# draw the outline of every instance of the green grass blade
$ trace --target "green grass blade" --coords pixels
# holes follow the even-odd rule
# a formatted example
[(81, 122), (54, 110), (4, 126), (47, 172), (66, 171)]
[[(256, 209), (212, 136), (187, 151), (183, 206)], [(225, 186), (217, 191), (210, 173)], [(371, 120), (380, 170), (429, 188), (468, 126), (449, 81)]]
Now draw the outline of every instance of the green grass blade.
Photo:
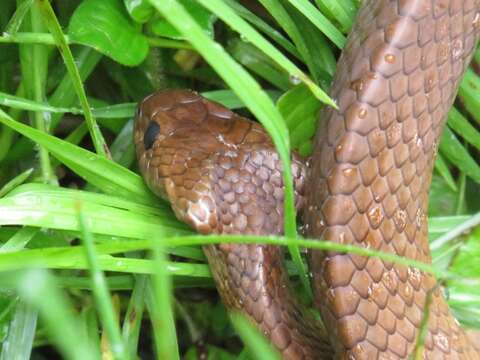
[(435, 166), (435, 168), (443, 178), (447, 184), (453, 191), (457, 192), (458, 190), (457, 186), (456, 184), (445, 160), (441, 154), (438, 154), (436, 158), (434, 166)]
[(290, 133), (291, 144), (293, 149), (298, 149), (305, 143), (312, 139), (315, 133), (316, 126), (318, 121), (318, 114), (321, 104), (308, 90), (302, 83), (285, 93), (277, 100), (277, 105), (284, 118)]
[(153, 270), (154, 274), (152, 288), (153, 297), (152, 320), (156, 351), (156, 355), (158, 359), (175, 360), (179, 360), (180, 358), (177, 339), (172, 300), (172, 286), (171, 279), (167, 270), (165, 253), (163, 251), (162, 240), (156, 239), (153, 243), (153, 256), (154, 254)]
[(240, 16), (249, 22), (281, 46), (293, 56), (300, 60), (300, 55), (298, 51), (291, 42), (287, 39), (278, 31), (262, 19), (246, 8), (240, 4), (233, 0), (225, 0), (225, 4), (226, 3)]
[[(40, 44), (26, 45), (24, 44), (19, 46), (20, 63), (23, 80), (22, 84), (27, 97), (36, 101), (45, 97), (45, 89), (48, 72), (48, 48)], [(38, 146), (37, 149), (39, 166), (42, 182), (56, 184), (56, 179), (50, 161), (48, 150), (42, 146)], [(30, 9), (30, 13), (25, 17), (24, 28), (37, 32), (41, 32), (45, 30), (37, 4), (33, 4)], [(48, 132), (48, 114), (35, 112), (31, 123), (39, 130), (43, 132)]]
[(337, 0), (338, 4), (343, 8), (350, 18), (354, 19), (358, 10), (359, 4), (360, 6), (360, 1), (356, 0)]
[(110, 299), (110, 295), (103, 272), (101, 271), (96, 252), (93, 237), (87, 226), (86, 220), (82, 210), (82, 204), (78, 201), (78, 219), (85, 256), (87, 261), (91, 279), (93, 292), (102, 324), (107, 333), (110, 350), (116, 359), (123, 360), (127, 360), (130, 358), (129, 353), (125, 351), (125, 345), (121, 336), (117, 318), (114, 312), (112, 303)]
[[(49, 269), (64, 269), (87, 270), (89, 266), (85, 259), (83, 249), (79, 247), (51, 247), (44, 249), (36, 249), (5, 253), (0, 253), (0, 271), (4, 272), (9, 271), (20, 270), (33, 267)], [(111, 248), (110, 244), (102, 244), (97, 246), (103, 254), (98, 259), (100, 269), (104, 271), (110, 271), (122, 273), (143, 274), (152, 274), (153, 270), (154, 262), (149, 260), (108, 256), (107, 253), (114, 253), (119, 252), (115, 249)], [(201, 279), (207, 279), (211, 277), (210, 270), (206, 264), (202, 264), (171, 262), (167, 262), (165, 268), (169, 275), (181, 277), (187, 277)], [(136, 242), (135, 248), (143, 242), (132, 241), (132, 244), (126, 246), (127, 251)]]
[(268, 82), (276, 88), (282, 91), (286, 91), (293, 86), (291, 79), (286, 72), (282, 71), (275, 63), (256, 47), (247, 42), (245, 42), (240, 39), (234, 39), (229, 43), (228, 50), (234, 59), (244, 66), (253, 73), (257, 75)]
[(28, 12), (33, 4), (34, 0), (26, 0), (17, 5), (16, 11), (10, 19), (4, 30), (4, 34), (16, 34), (20, 28), (23, 21)]
[[(46, 97), (46, 82), (48, 74), (48, 48), (42, 45), (31, 45), (32, 51), (33, 80), (33, 84), (23, 84), (27, 90), (31, 85), (32, 98), (36, 101), (40, 101)], [(50, 156), (47, 149), (42, 146), (38, 146), (39, 158), (42, 177), (42, 181), (45, 183), (57, 184), (58, 182), (52, 166)], [(38, 6), (34, 4), (31, 9), (31, 16), (32, 30), (36, 32), (41, 32), (46, 30), (41, 18)], [(50, 114), (41, 112), (34, 112), (34, 123), (36, 128), (43, 132), (49, 132), (48, 126), (49, 122)]]
[[(7, 137), (9, 141), (5, 141), (0, 149), (0, 157), (4, 162), (13, 163), (26, 156), (33, 151), (33, 146), (31, 142), (24, 138), (20, 138), (13, 146), (11, 150), (10, 149), (12, 139)], [(68, 72), (60, 82), (54, 92), (49, 98), (48, 103), (52, 106), (64, 107), (72, 105), (76, 99), (75, 92)], [(88, 77), (103, 56), (99, 53), (89, 48), (81, 48), (75, 60), (79, 70), (82, 80)], [(54, 131), (64, 113), (52, 113), (50, 125), (50, 130)], [(19, 87), (16, 96), (22, 96), (23, 92), (22, 87)], [(2, 135), (11, 133), (3, 130)], [(19, 113), (15, 116), (12, 115), (13, 118), (19, 118)], [(7, 153), (8, 157), (4, 158)], [(50, 34), (45, 34), (50, 36)]]
[(12, 119), (0, 109), (0, 122), (12, 128), (23, 135), (44, 146), (59, 160), (85, 179), (105, 192), (127, 197), (143, 203), (151, 204), (156, 202), (152, 197), (151, 193), (147, 188), (140, 176), (103, 157), (42, 132), (20, 123)]
[(1, 198), (7, 194), (15, 188), (23, 183), (29, 178), (33, 171), (33, 168), (29, 168), (31, 169), (28, 169), (16, 176), (4, 185), (0, 190), (0, 198)]
[[(57, 276), (57, 281), (61, 287), (74, 290), (74, 289), (83, 290), (91, 290), (91, 282), (90, 278), (86, 277), (78, 276)], [(106, 279), (109, 288), (113, 291), (128, 290), (132, 290), (134, 287), (134, 277), (130, 274), (122, 274), (118, 275), (109, 275)], [(90, 311), (89, 308), (85, 311)], [(93, 315), (96, 317), (96, 314)], [(94, 327), (96, 329), (98, 328)]]
[[(280, 114), (268, 96), (254, 79), (228, 55), (220, 45), (212, 41), (202, 30), (180, 4), (176, 1), (164, 2), (160, 0), (150, 0), (156, 9), (172, 24), (177, 28), (232, 89), (257, 118), (271, 135), (283, 165), (283, 177), (285, 188), (284, 212), (285, 220), (285, 233), (289, 236), (296, 236), (296, 223), (293, 194), (293, 185), (290, 164), (288, 133)], [(289, 250), (297, 266), (306, 290), (311, 291), (307, 274), (298, 248), (292, 247)]]
[(14, 315), (9, 325), (7, 337), (2, 343), (2, 349), (0, 357), (0, 360), (30, 360), (32, 348), (36, 330), (37, 320), (37, 311), (30, 306), (21, 301), (19, 301), (16, 306)]
[(231, 313), (231, 320), (237, 332), (249, 351), (253, 359), (276, 360), (281, 359), (280, 355), (272, 346), (264, 336), (242, 315), (238, 313)]
[(148, 239), (156, 235), (170, 235), (191, 233), (187, 226), (174, 218), (170, 210), (144, 206), (140, 204), (111, 196), (83, 191), (39, 186), (35, 184), (29, 184), (21, 187), (4, 198), (0, 199), (0, 225), (26, 225), (54, 229), (80, 231), (76, 217), (75, 202), (81, 200), (84, 206), (85, 214), (88, 218), (90, 228), (93, 233), (120, 237)]
[(29, 227), (24, 227), (16, 232), (7, 242), (0, 247), (0, 253), (10, 252), (22, 250), (38, 232), (38, 229)]
[(77, 331), (81, 328), (77, 318), (73, 314), (73, 307), (66, 296), (61, 292), (53, 278), (46, 271), (33, 270), (26, 272), (18, 282), (18, 293), (27, 303), (38, 309), (47, 331), (51, 339), (65, 359), (80, 360), (94, 360), (99, 359), (99, 354), (90, 347), (84, 336)]
[(340, 49), (345, 45), (346, 39), (342, 33), (322, 14), (307, 0), (288, 0), (290, 4), (291, 4), (296, 8), (308, 19), (328, 38)]
[(331, 81), (336, 69), (336, 58), (333, 47), (326, 37), (310, 22), (296, 8), (289, 4), (287, 4), (287, 8), (298, 30), (302, 36), (302, 40), (305, 44), (308, 51), (310, 61), (307, 64), (312, 76), (319, 82), (324, 90), (330, 89)]
[[(83, 114), (83, 110), (76, 107), (64, 107), (54, 106), (46, 103), (34, 101), (17, 96), (0, 92), (0, 105), (16, 109), (31, 111), (48, 112), (61, 115), (68, 113), (80, 115)], [(96, 118), (103, 119), (129, 118), (134, 116), (137, 107), (137, 103), (122, 103), (101, 107), (95, 107), (91, 109)], [(239, 98), (230, 90), (215, 90), (201, 93), (203, 96), (213, 101), (217, 101), (230, 109), (235, 109), (245, 107)], [(277, 94), (270, 92), (272, 96)]]
[(247, 40), (254, 45), (288, 73), (290, 77), (296, 78), (305, 83), (316, 97), (321, 101), (334, 107), (336, 106), (333, 100), (321, 89), (302, 71), (292, 62), (279, 51), (251, 26), (234, 12), (230, 7), (220, 0), (198, 0), (202, 5), (214, 13), (225, 22), (239, 33)]
[(353, 22), (353, 16), (347, 12), (345, 8), (342, 6), (341, 1), (321, 0), (315, 0), (316, 4), (323, 13), (328, 15), (331, 19), (335, 19), (335, 21), (340, 25), (342, 33), (348, 33), (348, 32), (352, 26)]
[[(471, 115), (476, 122), (480, 124), (480, 76), (475, 73), (475, 71), (470, 68), (468, 68), (465, 73), (464, 77), (460, 84), (458, 96), (465, 108)], [(480, 53), (478, 49), (476, 53)]]
[(480, 182), (480, 167), (477, 163), (472, 157), (467, 150), (450, 129), (447, 126), (443, 131), (441, 140), (440, 149), (441, 154), (447, 158), (451, 163), (455, 164), (461, 170), (465, 172), (467, 176), (468, 176), (478, 183)]
[[(80, 319), (84, 325), (84, 335), (91, 347), (95, 349), (100, 349), (101, 345), (99, 333), (99, 328), (95, 308), (92, 303), (84, 309), (80, 315)], [(64, 285), (66, 278), (56, 278), (59, 284)], [(86, 278), (79, 280), (87, 280), (84, 282), (88, 282), (89, 286), (85, 288), (89, 290), (91, 289), (91, 280)], [(68, 279), (70, 283), (72, 279)]]
[(129, 302), (122, 329), (122, 334), (131, 358), (133, 359), (136, 355), (138, 351), (138, 344), (145, 303), (146, 289), (148, 278), (145, 276), (137, 276), (135, 279), (135, 284)]
[(319, 80), (313, 56), (300, 30), (295, 22), (281, 3), (275, 0), (260, 0), (260, 3), (267, 9), (270, 14), (285, 31), (293, 41), (306, 64), (307, 64), (309, 70), (314, 79), (318, 82)]
[(46, 24), (54, 38), (64, 61), (71, 78), (74, 87), (85, 115), (85, 119), (97, 154), (107, 157), (108, 149), (102, 134), (94, 118), (90, 108), (82, 82), (80, 74), (72, 54), (57, 18), (51, 6), (49, 1), (37, 0), (36, 1), (39, 5), (41, 11)]
[[(78, 103), (78, 99), (77, 92), (78, 82), (73, 80), (69, 73), (67, 72), (58, 85), (53, 93), (48, 99), (49, 104), (56, 107), (67, 107)], [(77, 68), (80, 76), (80, 81), (85, 81), (90, 75), (103, 57), (101, 53), (89, 48), (81, 48), (75, 58), (76, 70)], [(63, 116), (62, 114), (53, 114), (51, 121), (51, 130), (55, 129)]]
[(448, 216), (432, 217), (428, 219), (429, 227), (429, 234), (431, 238), (435, 238), (449, 231), (456, 226), (469, 219), (469, 216), (465, 215), (460, 215), (458, 216)]
[(480, 132), (459, 112), (456, 108), (452, 108), (448, 115), (448, 123), (449, 127), (457, 133), (461, 137), (480, 151)]
[(442, 236), (436, 239), (430, 244), (431, 250), (435, 250), (469, 230), (480, 224), (480, 213), (477, 213), (447, 232)]
[[(391, 253), (386, 253), (356, 246), (334, 243), (326, 241), (312, 241), (312, 239), (303, 239), (268, 236), (213, 235), (209, 236), (196, 236), (186, 236), (167, 238), (162, 238), (155, 241), (162, 241), (165, 246), (178, 246), (201, 245), (224, 243), (261, 244), (266, 244), (280, 246), (289, 246), (294, 245), (306, 248), (328, 251), (335, 251), (345, 253), (350, 253), (362, 256), (373, 256), (387, 261), (391, 261), (404, 266), (412, 266), (441, 278), (447, 278), (452, 277), (452, 274), (436, 268), (429, 264), (398, 256)], [(20, 253), (0, 254), (0, 270), (10, 270), (19, 269), (26, 265), (21, 262), (28, 263), (28, 267), (34, 265), (36, 261), (41, 263), (39, 258), (39, 250), (31, 250)], [(97, 245), (97, 252), (100, 254), (112, 254), (150, 249), (152, 248), (152, 241), (148, 240), (139, 240), (135, 241), (119, 241), (112, 243), (101, 244)], [(82, 259), (80, 252), (83, 251), (77, 247), (70, 247), (66, 248), (52, 248), (44, 250), (40, 253), (51, 255), (51, 258), (62, 256), (66, 258), (70, 256), (77, 256)]]

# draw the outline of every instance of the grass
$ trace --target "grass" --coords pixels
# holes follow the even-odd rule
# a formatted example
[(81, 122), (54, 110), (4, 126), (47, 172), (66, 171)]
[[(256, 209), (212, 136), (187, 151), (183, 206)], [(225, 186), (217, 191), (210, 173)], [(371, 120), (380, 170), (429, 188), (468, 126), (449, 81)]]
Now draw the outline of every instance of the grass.
[[(3, 0), (0, 5), (0, 201), (0, 335), (3, 341), (0, 359), (56, 358), (77, 359), (194, 358), (208, 350), (209, 359), (253, 359), (257, 353), (274, 359), (276, 355), (237, 313), (230, 319), (217, 296), (200, 245), (225, 241), (250, 243), (259, 242), (288, 246), (292, 259), (288, 264), (300, 288), (308, 289), (308, 278), (299, 248), (313, 247), (380, 257), (410, 265), (416, 265), (446, 281), (450, 304), (461, 323), (480, 329), (479, 202), (480, 179), (479, 74), (471, 67), (462, 83), (456, 107), (450, 112), (448, 126), (442, 138), (430, 195), (429, 231), (435, 264), (428, 266), (364, 249), (297, 239), (291, 176), (286, 170), (285, 237), (200, 237), (176, 220), (168, 205), (153, 196), (136, 171), (132, 141), (132, 120), (137, 102), (157, 88), (176, 87), (194, 88), (208, 97), (259, 120), (270, 133), (285, 165), (292, 149), (308, 155), (319, 109), (332, 101), (326, 95), (334, 71), (335, 62), (356, 14), (356, 0), (296, 0), (282, 1), (260, 0), (263, 11), (246, 7), (233, 0), (214, 1), (106, 0), (47, 1), (43, 0)], [(475, 58), (480, 62), (480, 49)]]

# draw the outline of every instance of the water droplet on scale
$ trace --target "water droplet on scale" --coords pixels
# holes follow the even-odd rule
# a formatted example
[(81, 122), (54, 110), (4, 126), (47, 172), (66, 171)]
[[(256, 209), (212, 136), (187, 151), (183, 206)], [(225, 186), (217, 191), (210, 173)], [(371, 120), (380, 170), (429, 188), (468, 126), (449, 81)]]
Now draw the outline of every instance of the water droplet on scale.
[(421, 147), (422, 143), (422, 139), (417, 135), (419, 134), (415, 134), (414, 141), (416, 146)]
[(347, 169), (343, 169), (343, 174), (348, 177), (349, 176), (353, 174), (353, 168), (345, 168)]
[(394, 217), (394, 221), (398, 229), (401, 231), (405, 228), (407, 216), (406, 211), (402, 210), (397, 210), (395, 213)]
[(463, 53), (463, 42), (459, 39), (458, 39), (454, 41), (452, 45), (452, 56), (454, 60), (456, 60), (460, 58)]
[(434, 341), (443, 352), (447, 352), (448, 351), (450, 347), (448, 338), (442, 333), (440, 331), (438, 334), (434, 335)]
[(365, 118), (367, 114), (367, 110), (363, 108), (359, 110), (358, 113), (358, 117), (362, 119), (364, 119)]
[(364, 86), (364, 82), (360, 79), (354, 81), (352, 81), (350, 85), (350, 88), (355, 91), (360, 92), (363, 90)]
[(412, 288), (408, 285), (406, 285), (405, 290), (405, 296), (410, 297), (412, 294)]
[(290, 75), (289, 78), (290, 83), (294, 85), (297, 85), (301, 83), (301, 79), (297, 76), (295, 75)]
[(436, 141), (434, 141), (432, 146), (433, 150), (433, 153), (435, 157), (438, 153), (438, 142)]
[(421, 208), (419, 208), (416, 213), (415, 220), (417, 227), (420, 228), (422, 227), (424, 220), (424, 216), (423, 212)]
[(480, 27), (480, 12), (477, 12), (472, 22), (472, 26), (476, 29), (476, 28)]
[(415, 282), (414, 283), (419, 285), (421, 280), (421, 273), (419, 269), (418, 268), (410, 267), (408, 269), (408, 274), (411, 280), (411, 282)]
[(395, 55), (391, 54), (386, 54), (385, 57), (384, 56), (386, 62), (391, 64), (395, 62), (396, 60), (396, 59)]
[(380, 207), (381, 206), (375, 206), (371, 208), (368, 213), (368, 217), (371, 223), (371, 224), (374, 228), (378, 228), (379, 227), (383, 219), (383, 215), (382, 210)]
[(383, 273), (382, 279), (383, 283), (387, 288), (391, 290), (396, 288), (396, 284), (395, 279), (390, 270)]
[(321, 219), (319, 220), (317, 220), (315, 224), (316, 228), (318, 231), (322, 231), (325, 225), (324, 221)]

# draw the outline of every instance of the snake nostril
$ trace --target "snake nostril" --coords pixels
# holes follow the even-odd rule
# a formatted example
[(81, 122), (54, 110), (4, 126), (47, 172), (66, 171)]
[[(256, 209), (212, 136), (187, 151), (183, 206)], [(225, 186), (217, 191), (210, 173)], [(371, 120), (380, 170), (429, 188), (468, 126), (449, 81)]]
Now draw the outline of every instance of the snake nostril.
[(156, 139), (156, 138), (160, 131), (160, 127), (158, 123), (154, 121), (150, 121), (149, 125), (145, 131), (143, 139), (145, 150), (149, 150), (153, 145)]

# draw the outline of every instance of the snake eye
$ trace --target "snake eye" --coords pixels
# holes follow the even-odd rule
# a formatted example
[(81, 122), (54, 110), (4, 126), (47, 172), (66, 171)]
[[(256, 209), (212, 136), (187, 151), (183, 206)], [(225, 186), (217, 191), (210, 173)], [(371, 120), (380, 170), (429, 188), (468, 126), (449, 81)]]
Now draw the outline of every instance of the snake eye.
[(143, 139), (145, 150), (149, 150), (153, 145), (156, 139), (156, 138), (160, 131), (160, 127), (158, 123), (154, 121), (150, 121), (149, 125), (145, 131)]

